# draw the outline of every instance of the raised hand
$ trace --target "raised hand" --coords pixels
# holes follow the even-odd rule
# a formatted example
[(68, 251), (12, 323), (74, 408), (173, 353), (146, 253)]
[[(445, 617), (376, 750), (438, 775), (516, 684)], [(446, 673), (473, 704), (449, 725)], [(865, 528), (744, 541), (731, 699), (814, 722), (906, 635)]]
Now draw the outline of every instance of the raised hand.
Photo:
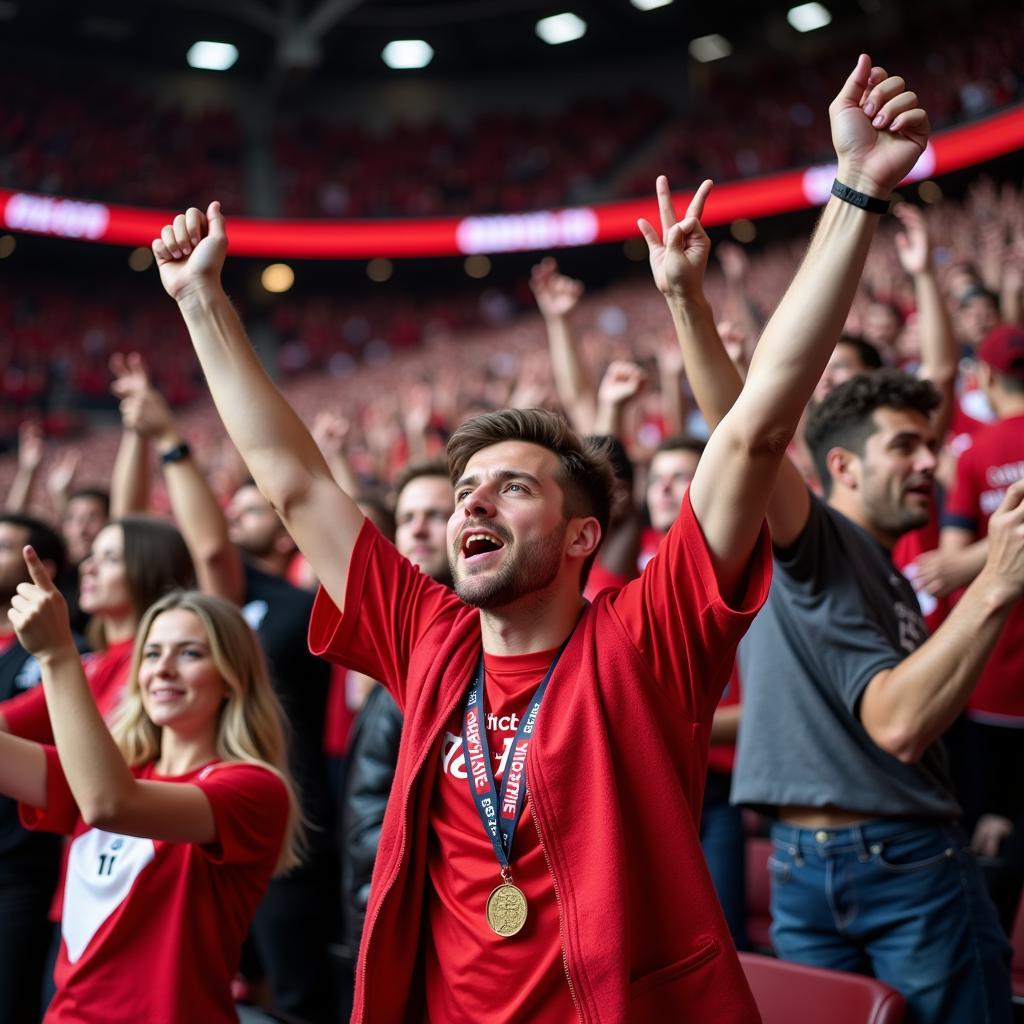
[(339, 454), (343, 454), (351, 428), (350, 421), (338, 413), (328, 410), (321, 410), (316, 413), (311, 430), (312, 435), (318, 446), (325, 456), (329, 458)]
[(1001, 503), (989, 519), (988, 528), (988, 555), (983, 574), (996, 584), (995, 590), (1001, 583), (1004, 595), (1015, 601), (1024, 595), (1024, 479), (1010, 485)]
[(614, 361), (608, 368), (603, 377), (598, 390), (598, 400), (601, 404), (615, 407), (623, 405), (637, 396), (647, 383), (647, 372), (637, 364), (627, 361)]
[(703, 296), (703, 281), (710, 249), (710, 241), (700, 221), (705, 203), (712, 186), (711, 180), (705, 180), (697, 190), (682, 221), (678, 221), (673, 204), (668, 179), (663, 175), (658, 177), (656, 185), (662, 231), (661, 236), (647, 220), (639, 219), (638, 225), (648, 245), (651, 269), (657, 287), (668, 298), (698, 298)]
[(40, 659), (60, 654), (69, 654), (77, 658), (69, 621), (66, 602), (33, 548), (27, 545), (22, 551), (32, 582), (19, 584), (11, 600), (9, 618), (23, 647), (30, 653)]
[(421, 439), (430, 425), (433, 415), (433, 391), (429, 385), (421, 383), (410, 387), (405, 397), (404, 407), (402, 416), (403, 426), (407, 437)]
[(110, 366), (114, 379), (111, 386), (112, 393), (120, 399), (119, 409), (125, 429), (136, 432), (142, 436), (160, 439), (174, 432), (174, 418), (169, 406), (163, 396), (151, 385), (143, 359), (139, 353), (130, 353), (126, 356), (120, 353), (116, 353), (111, 356)]
[(900, 264), (907, 273), (913, 277), (924, 273), (931, 265), (931, 249), (926, 220), (921, 210), (907, 203), (899, 203), (892, 211), (904, 229), (895, 236), (895, 247)]
[(77, 448), (69, 448), (58, 457), (49, 472), (46, 481), (46, 489), (55, 500), (63, 501), (70, 490), (81, 459), (81, 451)]
[(716, 247), (716, 255), (726, 280), (731, 283), (741, 284), (745, 281), (749, 266), (749, 259), (743, 248), (734, 242), (724, 241)]
[(205, 288), (220, 286), (220, 276), (226, 256), (228, 240), (219, 201), (210, 203), (205, 214), (194, 207), (175, 217), (172, 223), (164, 226), (159, 237), (151, 243), (163, 286), (170, 296), (179, 302)]
[(829, 108), (833, 143), (838, 160), (838, 178), (843, 184), (877, 198), (886, 199), (917, 162), (927, 143), (930, 127), (927, 113), (918, 106), (918, 95), (906, 89), (904, 78), (889, 75), (882, 67), (873, 67), (867, 54), (861, 54), (855, 68)]
[(26, 472), (33, 473), (37, 470), (43, 459), (45, 444), (43, 432), (39, 423), (33, 420), (25, 420), (18, 427), (18, 446), (17, 459), (19, 470)]
[(579, 281), (560, 273), (556, 262), (552, 257), (547, 257), (531, 269), (530, 287), (534, 294), (539, 309), (545, 319), (552, 319), (568, 316), (577, 305), (584, 292), (584, 285)]

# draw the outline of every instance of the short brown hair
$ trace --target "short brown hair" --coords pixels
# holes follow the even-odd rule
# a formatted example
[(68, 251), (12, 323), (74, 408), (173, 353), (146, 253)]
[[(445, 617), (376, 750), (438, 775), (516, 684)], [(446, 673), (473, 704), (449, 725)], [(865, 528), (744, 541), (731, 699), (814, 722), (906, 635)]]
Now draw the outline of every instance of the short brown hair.
[(406, 486), (414, 480), (427, 477), (438, 477), (449, 480), (449, 469), (448, 464), (444, 459), (437, 458), (409, 463), (397, 473), (392, 486), (392, 495), (395, 505)]
[[(461, 478), (471, 457), (479, 451), (499, 443), (513, 441), (535, 444), (552, 452), (558, 457), (560, 468), (557, 479), (563, 493), (563, 511), (566, 517), (593, 517), (599, 522), (602, 542), (607, 532), (615, 483), (607, 443), (599, 439), (583, 440), (561, 415), (545, 409), (507, 409), (483, 414), (467, 421), (456, 429), (447, 443), (448, 474), (453, 486)], [(581, 575), (581, 587), (585, 584), (598, 549), (584, 563)]]

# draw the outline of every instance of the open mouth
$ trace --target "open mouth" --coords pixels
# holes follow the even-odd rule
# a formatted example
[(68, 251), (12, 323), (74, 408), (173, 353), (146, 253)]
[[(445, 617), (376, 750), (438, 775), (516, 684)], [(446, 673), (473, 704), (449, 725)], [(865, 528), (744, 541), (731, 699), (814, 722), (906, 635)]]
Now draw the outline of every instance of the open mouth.
[(905, 493), (927, 498), (931, 498), (933, 494), (933, 486), (931, 482), (924, 482), (909, 486), (905, 489)]
[(504, 546), (504, 542), (494, 535), (486, 532), (478, 531), (470, 531), (463, 535), (460, 547), (463, 557), (468, 561), (479, 559), (501, 550)]

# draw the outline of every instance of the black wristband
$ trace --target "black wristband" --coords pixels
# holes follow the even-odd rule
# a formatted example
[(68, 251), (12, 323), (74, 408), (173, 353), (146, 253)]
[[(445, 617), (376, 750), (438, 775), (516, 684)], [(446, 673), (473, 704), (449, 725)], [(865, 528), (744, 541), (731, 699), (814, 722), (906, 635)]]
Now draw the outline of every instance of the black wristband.
[(190, 447), (187, 442), (183, 442), (178, 445), (161, 454), (160, 456), (161, 462), (165, 466), (185, 459), (189, 457), (191, 453)]
[(890, 208), (890, 201), (876, 198), (855, 190), (841, 183), (837, 179), (833, 182), (831, 193), (838, 198), (868, 212), (884, 215), (888, 213)]

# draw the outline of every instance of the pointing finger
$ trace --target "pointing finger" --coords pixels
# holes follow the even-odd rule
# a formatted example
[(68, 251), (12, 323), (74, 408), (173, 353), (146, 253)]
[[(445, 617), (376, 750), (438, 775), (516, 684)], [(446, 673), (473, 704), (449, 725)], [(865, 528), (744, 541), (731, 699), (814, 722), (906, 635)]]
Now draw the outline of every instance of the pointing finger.
[(55, 590), (54, 583), (34, 549), (31, 545), (26, 545), (23, 549), (23, 555), (33, 582), (42, 590), (48, 593)]

